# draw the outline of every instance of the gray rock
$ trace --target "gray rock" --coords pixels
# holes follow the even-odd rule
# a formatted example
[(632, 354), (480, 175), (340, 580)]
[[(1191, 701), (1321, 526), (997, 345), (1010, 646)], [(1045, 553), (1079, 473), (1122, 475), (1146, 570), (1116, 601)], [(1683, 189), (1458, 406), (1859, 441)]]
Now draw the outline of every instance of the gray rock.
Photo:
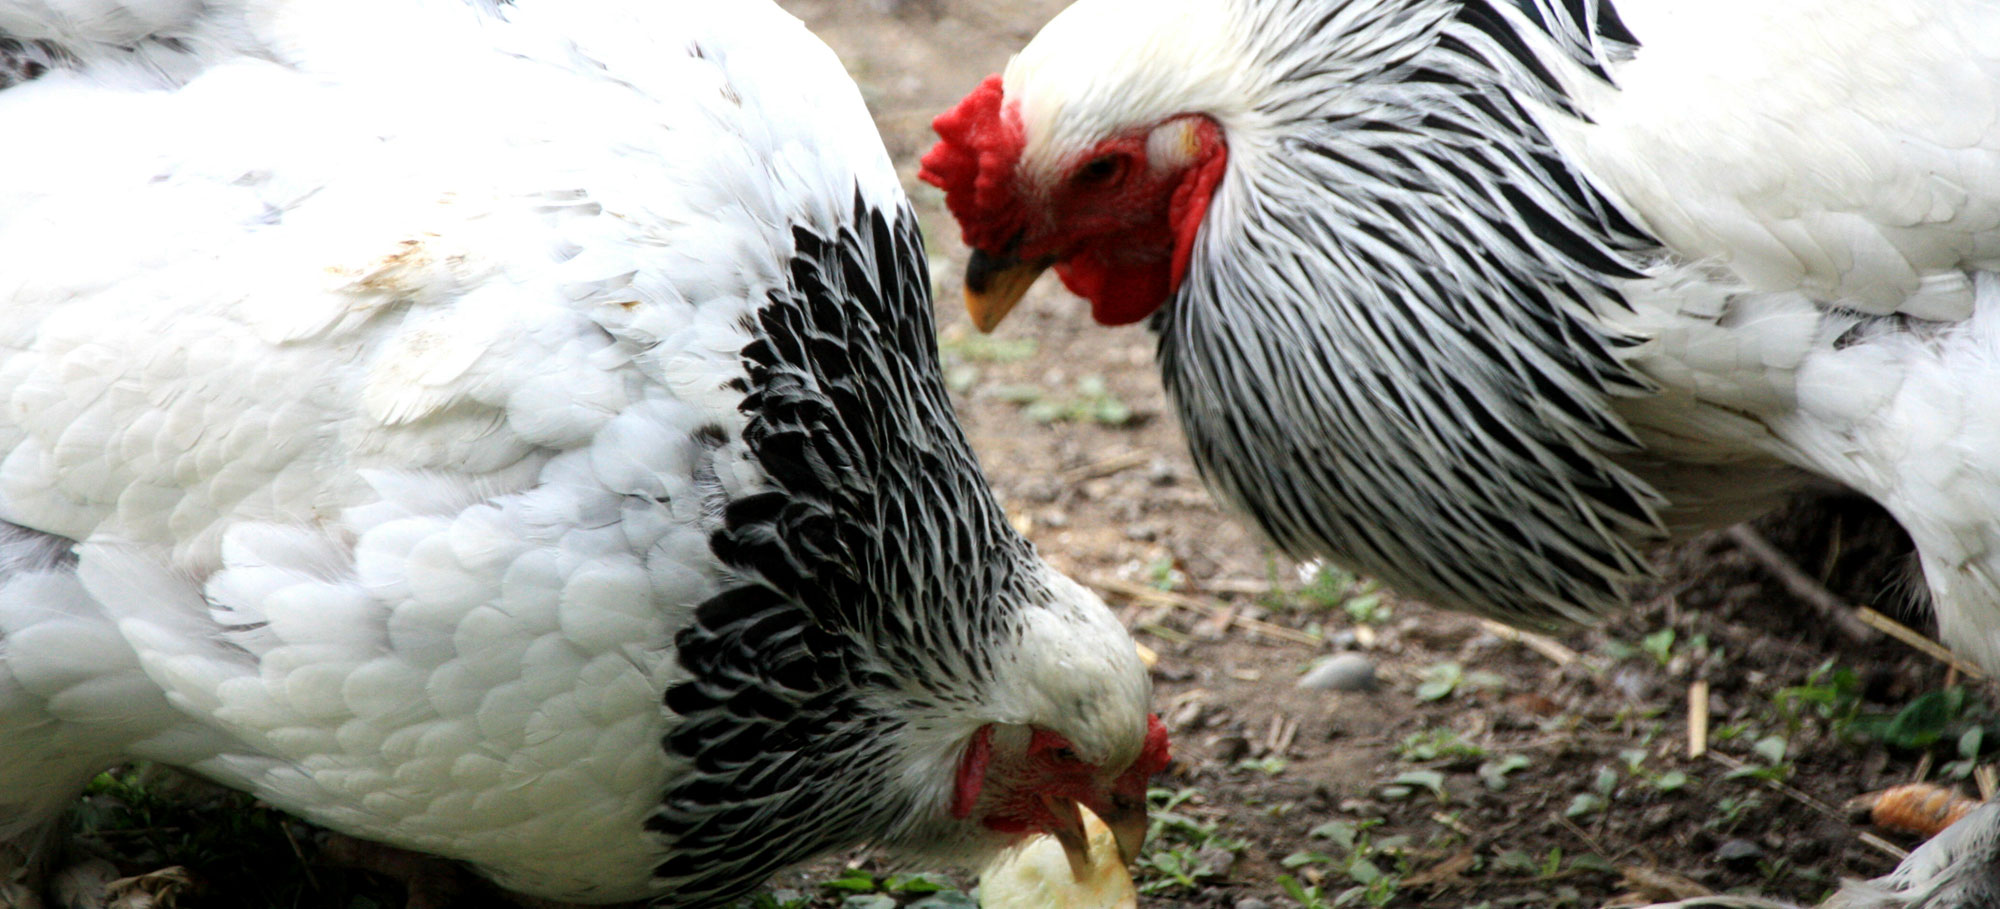
[(1719, 845), (1714, 854), (1716, 860), (1732, 867), (1753, 865), (1765, 855), (1765, 849), (1754, 842), (1743, 839), (1730, 839)]
[(1342, 653), (1322, 660), (1296, 682), (1297, 688), (1338, 691), (1374, 691), (1379, 687), (1374, 662), (1366, 656), (1358, 653)]
[(1266, 900), (1256, 897), (1245, 897), (1238, 900), (1234, 905), (1234, 909), (1271, 909), (1271, 904)]

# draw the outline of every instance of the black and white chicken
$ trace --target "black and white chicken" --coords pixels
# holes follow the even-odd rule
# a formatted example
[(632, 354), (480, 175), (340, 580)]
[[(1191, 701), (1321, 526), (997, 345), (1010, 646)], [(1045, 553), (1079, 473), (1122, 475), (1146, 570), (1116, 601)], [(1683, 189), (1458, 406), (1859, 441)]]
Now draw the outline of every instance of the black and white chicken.
[(1439, 604), (1533, 624), (1601, 615), (1622, 605), (1653, 544), (1757, 514), (1815, 476), (1861, 492), (1887, 508), (1914, 537), (1946, 642), (2000, 671), (2000, 5), (1993, 0), (1082, 0), (1058, 16), (1008, 66), (935, 123), (943, 140), (923, 161), (975, 249), (965, 283), (976, 323), (989, 329), (1050, 265), (1107, 325), (1150, 319), (1167, 388), (1207, 481), (1291, 553), (1332, 558)]
[(828, 50), (771, 4), (646, 0), (0, 0), (0, 550), (0, 857), (18, 877), (41, 869), (57, 818), (95, 772), (131, 758), (178, 766), (349, 835), (467, 862), (508, 889), (554, 900), (714, 906), (812, 854), (869, 841), (912, 861), (974, 865), (1037, 832), (1083, 846), (1078, 804), (1107, 819), (1128, 859), (1145, 832), (1144, 783), (1168, 755), (1132, 641), (1099, 599), (1046, 565), (1004, 519), (958, 427), (939, 378), (924, 252), (915, 220), (854, 85)]

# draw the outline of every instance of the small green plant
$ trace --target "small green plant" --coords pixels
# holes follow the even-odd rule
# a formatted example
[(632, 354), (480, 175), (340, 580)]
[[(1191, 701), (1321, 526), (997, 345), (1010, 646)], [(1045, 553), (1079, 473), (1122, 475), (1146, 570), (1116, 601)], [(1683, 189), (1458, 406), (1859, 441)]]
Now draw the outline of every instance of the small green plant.
[(867, 870), (859, 868), (849, 868), (839, 877), (821, 884), (825, 888), (853, 893), (900, 893), (904, 894), (935, 893), (950, 890), (950, 885), (924, 874), (877, 876)]
[(1316, 885), (1307, 886), (1302, 884), (1293, 875), (1280, 875), (1277, 879), (1279, 886), (1286, 894), (1299, 903), (1301, 909), (1330, 909), (1334, 904), (1327, 901), (1320, 886)]
[(1239, 760), (1234, 764), (1234, 769), (1258, 772), (1266, 776), (1278, 776), (1287, 768), (1289, 761), (1285, 758), (1276, 754), (1254, 759), (1247, 758)]
[(1400, 774), (1389, 784), (1384, 786), (1380, 791), (1383, 798), (1398, 800), (1407, 798), (1419, 789), (1430, 792), (1440, 805), (1449, 802), (1449, 795), (1444, 786), (1444, 777), (1442, 773), (1430, 770), (1414, 770)]
[(1140, 872), (1136, 888), (1142, 893), (1155, 893), (1175, 888), (1196, 889), (1206, 880), (1218, 876), (1221, 872), (1201, 859), (1204, 851), (1219, 850), (1234, 855), (1247, 846), (1246, 840), (1219, 837), (1217, 823), (1200, 821), (1180, 810), (1200, 793), (1191, 787), (1175, 790), (1155, 788), (1148, 792), (1152, 820), (1148, 840), (1152, 848), (1136, 862)]
[(1784, 736), (1768, 735), (1758, 740), (1752, 747), (1753, 753), (1762, 763), (1747, 763), (1726, 773), (1724, 779), (1730, 779), (1747, 777), (1772, 782), (1781, 782), (1791, 777), (1795, 767), (1787, 758), (1788, 744)]
[(1649, 753), (1643, 748), (1626, 749), (1619, 753), (1628, 775), (1661, 792), (1671, 792), (1684, 787), (1688, 781), (1687, 775), (1680, 770), (1655, 771), (1644, 765)]
[(1566, 817), (1574, 818), (1586, 816), (1601, 811), (1609, 805), (1618, 785), (1619, 775), (1615, 769), (1607, 766), (1600, 766), (1595, 773), (1590, 791), (1576, 794), (1564, 813)]
[(1985, 730), (1981, 727), (1974, 727), (1965, 731), (1959, 738), (1957, 744), (1957, 759), (1947, 762), (1940, 767), (1940, 773), (1954, 779), (1963, 780), (1970, 777), (1979, 764), (1985, 738)]
[(1122, 426), (1131, 422), (1134, 415), (1130, 407), (1112, 394), (1101, 376), (1089, 375), (1077, 380), (1075, 394), (1064, 398), (1045, 398), (1029, 403), (1024, 412), (1028, 418), (1039, 423), (1068, 422), (1093, 422), (1109, 426)]
[(1501, 791), (1507, 788), (1510, 774), (1530, 766), (1530, 759), (1524, 755), (1510, 754), (1482, 763), (1475, 772), (1490, 791)]
[(939, 348), (946, 360), (992, 363), (1010, 363), (1024, 361), (1036, 356), (1038, 345), (1034, 339), (990, 335), (959, 330), (940, 333)]
[(1460, 733), (1447, 727), (1432, 727), (1405, 737), (1396, 747), (1397, 756), (1405, 760), (1423, 762), (1446, 760), (1452, 765), (1472, 763), (1486, 756), (1486, 750), (1464, 739)]
[(1416, 691), (1416, 695), (1420, 700), (1429, 701), (1441, 700), (1451, 695), (1464, 680), (1463, 668), (1455, 662), (1442, 662), (1425, 667), (1421, 672), (1421, 681)]
[(1836, 731), (1848, 729), (1860, 714), (1861, 688), (1858, 678), (1852, 670), (1835, 666), (1831, 660), (1812, 670), (1803, 684), (1780, 689), (1772, 698), (1773, 706), (1789, 737), (1795, 737), (1811, 716), (1829, 722)]
[(1477, 670), (1468, 673), (1456, 662), (1445, 661), (1427, 666), (1420, 673), (1420, 682), (1415, 694), (1420, 700), (1431, 701), (1441, 700), (1462, 689), (1471, 690), (1491, 690), (1505, 687), (1505, 679), (1494, 673)]
[(1336, 895), (1328, 906), (1362, 905), (1369, 906), (1386, 906), (1395, 897), (1409, 871), (1408, 858), (1403, 854), (1409, 838), (1397, 836), (1374, 839), (1369, 831), (1382, 823), (1378, 818), (1357, 822), (1335, 821), (1322, 824), (1309, 831), (1309, 837), (1330, 840), (1342, 853), (1336, 858), (1314, 853), (1307, 854), (1330, 865), (1357, 885)]
[(1670, 627), (1658, 630), (1645, 636), (1641, 642), (1641, 649), (1663, 668), (1671, 662), (1676, 635), (1675, 630)]
[(1733, 831), (1745, 820), (1748, 813), (1760, 807), (1762, 803), (1760, 797), (1754, 794), (1749, 794), (1739, 797), (1721, 797), (1714, 803), (1715, 813), (1703, 826), (1725, 834)]

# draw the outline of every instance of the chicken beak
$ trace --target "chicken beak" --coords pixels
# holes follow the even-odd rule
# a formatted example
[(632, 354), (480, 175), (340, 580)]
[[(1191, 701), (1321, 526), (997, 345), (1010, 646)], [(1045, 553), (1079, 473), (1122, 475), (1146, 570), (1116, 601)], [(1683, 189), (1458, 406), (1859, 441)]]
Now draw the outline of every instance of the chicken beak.
[(1140, 800), (1136, 808), (1122, 807), (1114, 798), (1109, 811), (1100, 818), (1111, 831), (1122, 863), (1128, 866), (1137, 859), (1146, 841), (1150, 823), (1144, 801)]
[(990, 333), (1011, 311), (1041, 274), (1051, 263), (1047, 261), (1024, 262), (1012, 255), (991, 255), (975, 248), (971, 254), (965, 277), (966, 307), (974, 324), (981, 333)]
[(1089, 840), (1077, 802), (1052, 795), (1043, 795), (1043, 801), (1054, 822), (1048, 831), (1061, 845), (1064, 850), (1074, 879), (1080, 883), (1088, 879), (1092, 865)]

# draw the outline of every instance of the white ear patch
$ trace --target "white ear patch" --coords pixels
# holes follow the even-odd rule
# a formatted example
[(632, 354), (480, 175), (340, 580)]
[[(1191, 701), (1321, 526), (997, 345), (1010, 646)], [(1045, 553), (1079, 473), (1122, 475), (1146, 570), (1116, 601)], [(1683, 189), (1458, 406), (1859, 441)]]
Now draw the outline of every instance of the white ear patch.
[(1191, 164), (1200, 148), (1199, 142), (1192, 118), (1180, 117), (1165, 122), (1154, 128), (1147, 138), (1147, 154), (1149, 167), (1157, 171), (1177, 171)]

